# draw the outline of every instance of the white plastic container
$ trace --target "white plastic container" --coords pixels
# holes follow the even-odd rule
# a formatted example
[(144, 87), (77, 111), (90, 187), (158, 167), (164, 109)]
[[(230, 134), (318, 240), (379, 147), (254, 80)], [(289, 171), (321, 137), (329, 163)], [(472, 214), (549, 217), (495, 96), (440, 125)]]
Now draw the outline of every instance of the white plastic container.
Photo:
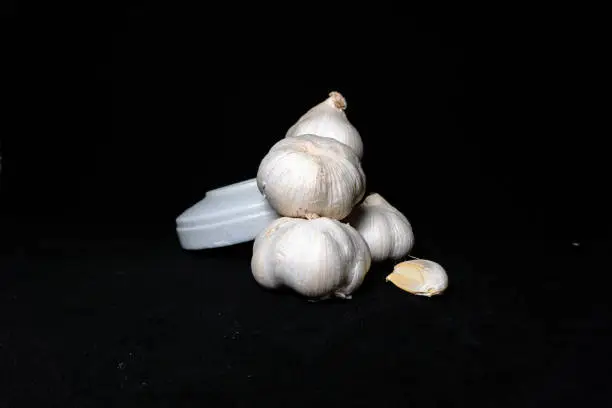
[(280, 217), (269, 205), (267, 201), (257, 188), (256, 179), (251, 179), (213, 190), (207, 192), (203, 199), (182, 213), (176, 220), (176, 229), (180, 244), (184, 249), (195, 250), (228, 246), (252, 240), (271, 222)]

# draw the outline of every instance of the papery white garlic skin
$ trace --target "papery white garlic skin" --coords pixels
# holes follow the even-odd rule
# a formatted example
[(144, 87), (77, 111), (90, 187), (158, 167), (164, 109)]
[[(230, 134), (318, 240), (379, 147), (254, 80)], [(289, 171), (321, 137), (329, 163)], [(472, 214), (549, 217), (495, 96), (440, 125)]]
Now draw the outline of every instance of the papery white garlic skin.
[(304, 218), (326, 217), (336, 219), (344, 219), (365, 194), (366, 179), (359, 159), (349, 147), (333, 139), (312, 135), (301, 135), (282, 139), (273, 146), (260, 164), (257, 175), (257, 185), (272, 207), (282, 216)]
[(440, 264), (429, 260), (421, 259), (414, 259), (416, 260), (406, 261), (395, 265), (393, 272), (387, 276), (386, 280), (391, 282), (401, 289), (413, 294), (423, 296), (429, 297), (443, 293), (448, 288), (448, 277), (446, 272)]
[(304, 296), (315, 299), (334, 297), (350, 299), (352, 293), (360, 287), (371, 265), (370, 253), (366, 243), (355, 229), (339, 221), (323, 217), (311, 220), (284, 217), (274, 221), (255, 238), (251, 263), (252, 272), (256, 281), (262, 286), (269, 289), (287, 287)]
[(388, 259), (396, 260), (402, 258), (408, 254), (414, 245), (414, 234), (411, 224), (405, 216), (388, 202), (379, 193), (373, 193), (368, 195), (360, 205), (355, 207), (346, 220), (349, 224), (358, 230), (368, 244), (370, 249), (373, 261), (380, 261)]
[(345, 110), (347, 105), (345, 99), (340, 93), (333, 91), (326, 100), (313, 107), (300, 117), (295, 124), (290, 127), (286, 134), (286, 137), (292, 137), (304, 134), (314, 134), (319, 136), (332, 138), (351, 147), (356, 154), (361, 159), (363, 156), (363, 143), (360, 135), (356, 128), (351, 124), (346, 115)]

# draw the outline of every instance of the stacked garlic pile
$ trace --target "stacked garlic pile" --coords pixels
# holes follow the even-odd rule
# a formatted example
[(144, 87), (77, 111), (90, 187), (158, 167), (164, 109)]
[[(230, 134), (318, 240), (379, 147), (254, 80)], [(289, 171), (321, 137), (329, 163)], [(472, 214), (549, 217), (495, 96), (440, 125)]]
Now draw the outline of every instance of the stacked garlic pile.
[[(328, 98), (305, 113), (288, 131), (285, 137), (274, 145), (262, 160), (257, 173), (257, 187), (281, 217), (266, 228), (255, 239), (251, 264), (253, 276), (260, 285), (267, 288), (288, 287), (300, 294), (310, 298), (321, 299), (332, 297), (350, 298), (352, 293), (360, 287), (373, 261), (397, 260), (406, 256), (414, 244), (414, 235), (408, 219), (379, 194), (369, 194), (366, 198), (366, 179), (361, 163), (363, 144), (359, 133), (346, 117), (346, 100), (339, 92), (331, 92)], [(438, 280), (440, 271), (446, 276), (443, 269), (434, 263), (419, 263), (412, 268), (401, 265), (417, 262), (410, 261), (399, 264), (387, 279), (399, 287), (412, 293), (430, 296), (446, 289), (446, 280)]]

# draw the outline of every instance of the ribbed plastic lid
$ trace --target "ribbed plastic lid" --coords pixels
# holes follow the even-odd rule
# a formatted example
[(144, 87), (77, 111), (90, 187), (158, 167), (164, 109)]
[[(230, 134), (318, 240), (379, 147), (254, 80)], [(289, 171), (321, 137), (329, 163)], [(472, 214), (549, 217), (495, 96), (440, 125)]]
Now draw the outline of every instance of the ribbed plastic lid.
[(269, 205), (267, 201), (257, 188), (256, 179), (251, 179), (208, 191), (203, 199), (182, 213), (176, 220), (176, 229), (180, 243), (183, 248), (192, 250), (227, 246), (252, 240), (271, 222), (280, 217)]

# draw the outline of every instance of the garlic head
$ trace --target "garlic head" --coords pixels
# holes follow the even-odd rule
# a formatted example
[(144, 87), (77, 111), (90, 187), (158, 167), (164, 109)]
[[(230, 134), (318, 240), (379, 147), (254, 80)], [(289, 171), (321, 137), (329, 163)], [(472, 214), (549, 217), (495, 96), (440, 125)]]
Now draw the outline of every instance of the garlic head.
[(373, 261), (381, 261), (387, 259), (399, 259), (407, 255), (414, 245), (414, 236), (412, 226), (406, 217), (379, 194), (373, 193), (368, 195), (360, 205), (355, 207), (346, 220), (352, 226), (357, 229), (367, 242), (370, 249)]
[(356, 128), (350, 123), (346, 115), (345, 110), (347, 106), (345, 98), (338, 92), (335, 91), (330, 93), (327, 99), (309, 110), (296, 121), (288, 130), (285, 137), (292, 137), (304, 134), (313, 134), (324, 137), (332, 138), (347, 145), (353, 149), (357, 156), (361, 159), (363, 155), (363, 143), (360, 135)]
[(443, 267), (437, 263), (432, 261), (421, 259), (406, 261), (395, 265), (393, 272), (386, 277), (386, 281), (390, 281), (396, 286), (403, 290), (416, 295), (425, 296), (429, 297), (443, 293), (448, 286), (448, 277)]
[(269, 151), (260, 164), (257, 175), (257, 186), (277, 213), (283, 216), (299, 218), (308, 218), (325, 217), (342, 220), (363, 197), (365, 193), (366, 178), (359, 159), (349, 147), (333, 139), (314, 135), (302, 135), (279, 140)]
[(334, 297), (350, 299), (352, 293), (360, 287), (371, 265), (370, 253), (366, 243), (355, 229), (339, 221), (323, 217), (311, 220), (283, 217), (274, 221), (255, 238), (251, 267), (254, 278), (262, 287), (273, 289), (287, 287), (304, 296), (315, 299)]

